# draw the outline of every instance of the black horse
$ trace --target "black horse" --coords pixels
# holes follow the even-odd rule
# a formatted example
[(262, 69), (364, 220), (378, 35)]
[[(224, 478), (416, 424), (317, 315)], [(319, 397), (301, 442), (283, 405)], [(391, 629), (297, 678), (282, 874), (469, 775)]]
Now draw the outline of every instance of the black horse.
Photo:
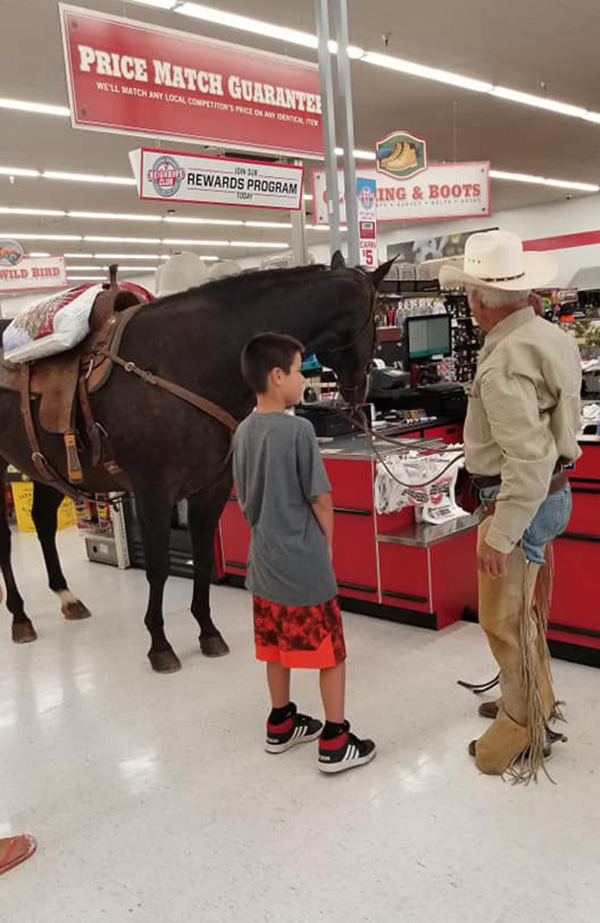
[[(347, 267), (337, 253), (330, 269), (323, 266), (253, 272), (215, 282), (155, 301), (142, 309), (127, 326), (119, 355), (216, 403), (240, 422), (252, 408), (253, 398), (240, 374), (240, 354), (245, 343), (257, 332), (272, 331), (293, 335), (337, 373), (341, 393), (354, 406), (365, 396), (368, 371), (375, 349), (374, 303), (376, 290), (390, 267), (388, 262), (371, 274)], [(145, 622), (151, 636), (150, 661), (156, 672), (173, 672), (181, 665), (165, 634), (163, 620), (163, 593), (169, 566), (168, 535), (173, 504), (187, 497), (194, 564), (194, 584), (191, 610), (200, 627), (200, 644), (203, 654), (214, 657), (228, 653), (228, 646), (210, 618), (209, 589), (214, 533), (231, 488), (230, 433), (223, 424), (182, 401), (115, 367), (108, 383), (92, 397), (94, 417), (108, 432), (112, 456), (132, 482), (143, 535), (149, 593)], [(70, 593), (61, 569), (55, 542), (57, 510), (63, 496), (52, 487), (38, 482), (20, 413), (19, 396), (6, 390), (0, 393), (0, 487), (9, 462), (35, 481), (32, 514), (45, 559), (51, 589), (59, 595), (66, 618), (88, 617), (88, 609)], [(10, 564), (10, 538), (2, 495), (0, 514), (0, 563), (7, 587), (7, 606), (13, 617), (13, 640), (19, 643), (36, 639), (35, 629), (27, 615)], [(118, 490), (118, 485), (101, 469), (92, 467), (90, 455), (83, 451), (84, 488), (91, 493)], [(38, 426), (44, 454), (65, 477), (63, 438), (44, 434)]]

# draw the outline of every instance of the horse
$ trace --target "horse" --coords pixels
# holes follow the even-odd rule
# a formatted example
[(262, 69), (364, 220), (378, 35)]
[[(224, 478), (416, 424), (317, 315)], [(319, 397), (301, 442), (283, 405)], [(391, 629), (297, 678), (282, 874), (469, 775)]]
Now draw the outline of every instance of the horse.
[[(239, 422), (253, 409), (254, 397), (241, 376), (240, 357), (245, 343), (256, 333), (270, 331), (292, 335), (336, 373), (343, 399), (353, 407), (364, 401), (375, 347), (374, 305), (377, 290), (393, 260), (370, 272), (348, 267), (338, 252), (328, 267), (323, 265), (256, 271), (213, 281), (157, 300), (143, 307), (127, 324), (119, 349), (120, 357), (209, 400)], [(229, 647), (211, 618), (209, 595), (214, 533), (232, 487), (231, 432), (221, 421), (115, 365), (108, 382), (90, 397), (94, 416), (108, 436), (112, 456), (132, 484), (142, 532), (149, 595), (144, 621), (152, 642), (147, 656), (156, 673), (179, 671), (181, 664), (164, 631), (163, 596), (169, 568), (169, 527), (173, 505), (186, 497), (194, 561), (191, 611), (200, 628), (200, 649), (205, 656), (216, 657), (229, 653)], [(56, 519), (62, 495), (55, 487), (40, 481), (22, 421), (18, 394), (0, 390), (0, 487), (9, 462), (35, 482), (32, 515), (45, 561), (50, 589), (59, 596), (64, 616), (75, 619), (89, 616), (89, 609), (71, 593), (61, 568), (56, 546)], [(18, 589), (11, 565), (11, 534), (6, 520), (3, 489), (0, 504), (0, 564), (7, 588), (6, 603), (13, 618), (12, 637), (18, 643), (36, 640), (37, 636)], [(91, 448), (84, 445), (81, 455), (82, 487), (91, 494), (121, 489), (107, 470), (93, 466)], [(41, 450), (56, 471), (66, 478), (63, 438), (39, 430)]]

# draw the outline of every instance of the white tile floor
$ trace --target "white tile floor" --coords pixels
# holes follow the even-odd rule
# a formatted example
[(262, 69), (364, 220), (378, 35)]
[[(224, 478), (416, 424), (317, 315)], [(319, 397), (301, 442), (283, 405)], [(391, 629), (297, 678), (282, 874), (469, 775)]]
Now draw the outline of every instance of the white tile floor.
[[(38, 836), (39, 852), (32, 860), (0, 879), (1, 923), (94, 923), (98, 921), (282, 923), (416, 921), (420, 923), (528, 923), (533, 918), (549, 923), (597, 923), (600, 913), (600, 743), (598, 733), (600, 675), (591, 668), (555, 662), (556, 685), (568, 704), (570, 742), (551, 763), (557, 786), (544, 780), (530, 788), (516, 788), (477, 773), (466, 752), (466, 743), (486, 726), (475, 714), (476, 699), (455, 685), (458, 676), (480, 681), (494, 669), (477, 626), (462, 624), (438, 634), (352, 615), (345, 617), (349, 655), (349, 713), (358, 731), (374, 735), (381, 749), (374, 764), (339, 777), (325, 777), (316, 771), (314, 744), (271, 758), (261, 750), (265, 701), (261, 668), (254, 663), (247, 594), (223, 587), (213, 592), (215, 616), (233, 650), (230, 657), (215, 661), (204, 660), (197, 647), (195, 624), (188, 612), (191, 582), (172, 578), (167, 592), (168, 630), (185, 668), (175, 676), (152, 675), (145, 658), (147, 639), (140, 616), (145, 604), (145, 576), (139, 571), (122, 572), (86, 562), (82, 541), (72, 530), (59, 538), (73, 587), (95, 611), (92, 621), (65, 623), (46, 584), (34, 536), (15, 538), (16, 568), (40, 637), (35, 645), (12, 646), (7, 616), (0, 623), (0, 835), (26, 830)], [(295, 696), (303, 709), (319, 711), (315, 677), (303, 673), (296, 683)]]

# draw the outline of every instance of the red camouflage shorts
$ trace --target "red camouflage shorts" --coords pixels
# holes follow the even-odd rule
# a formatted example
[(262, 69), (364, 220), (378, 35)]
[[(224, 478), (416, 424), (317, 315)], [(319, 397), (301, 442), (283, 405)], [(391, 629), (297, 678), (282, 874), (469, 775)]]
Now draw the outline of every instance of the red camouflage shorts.
[(325, 669), (337, 666), (346, 659), (346, 653), (341, 614), (337, 597), (318, 605), (294, 607), (273, 603), (255, 596), (253, 600), (256, 659), (265, 662), (279, 662), (284, 668), (302, 668)]

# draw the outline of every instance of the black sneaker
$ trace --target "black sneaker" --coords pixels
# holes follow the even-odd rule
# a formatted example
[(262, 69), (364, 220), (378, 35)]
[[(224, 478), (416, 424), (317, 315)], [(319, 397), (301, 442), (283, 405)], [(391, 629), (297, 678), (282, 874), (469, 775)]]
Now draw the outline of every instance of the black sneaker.
[(377, 751), (376, 744), (370, 739), (360, 739), (350, 731), (350, 723), (344, 721), (345, 731), (333, 739), (325, 740), (321, 737), (319, 745), (318, 768), (322, 771), (328, 773), (335, 773), (344, 771), (351, 768), (369, 763), (375, 756)]
[(281, 753), (286, 751), (298, 744), (314, 740), (318, 738), (323, 727), (322, 722), (309, 716), (298, 713), (296, 705), (291, 702), (291, 713), (282, 723), (277, 725), (267, 722), (267, 734), (265, 750), (270, 753)]

